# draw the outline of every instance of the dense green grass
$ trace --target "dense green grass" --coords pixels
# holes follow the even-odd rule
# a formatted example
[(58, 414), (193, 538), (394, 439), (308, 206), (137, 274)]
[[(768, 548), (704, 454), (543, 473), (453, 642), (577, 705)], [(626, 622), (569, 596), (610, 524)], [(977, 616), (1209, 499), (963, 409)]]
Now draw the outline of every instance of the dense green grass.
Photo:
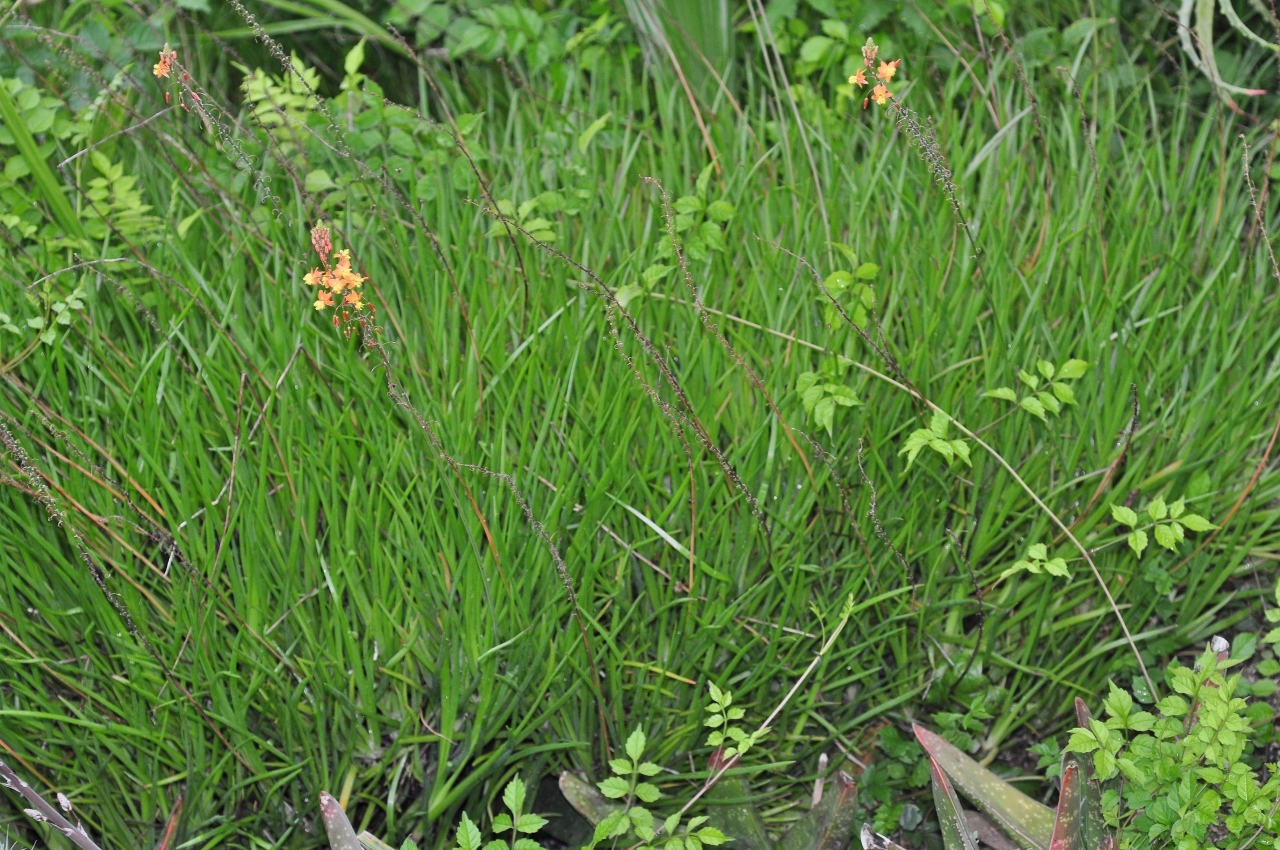
[[(989, 698), (983, 754), (1015, 753), (1065, 723), (1070, 700), (1133, 678), (1137, 667), (1092, 574), (1066, 545), (1072, 579), (1024, 575), (996, 584), (1002, 570), (1056, 530), (1006, 472), (974, 445), (972, 470), (924, 453), (909, 471), (898, 449), (926, 412), (906, 394), (861, 370), (847, 377), (864, 405), (838, 413), (832, 440), (806, 422), (792, 386), (820, 357), (804, 340), (887, 371), (850, 330), (823, 327), (818, 287), (784, 247), (831, 271), (830, 237), (884, 267), (876, 289), (884, 339), (913, 383), (997, 449), (1089, 546), (1149, 665), (1235, 626), (1251, 628), (1279, 552), (1274, 455), (1225, 529), (1190, 560), (1151, 548), (1139, 564), (1122, 545), (1107, 504), (1199, 490), (1191, 509), (1220, 522), (1252, 478), (1276, 423), (1280, 306), (1265, 248), (1253, 233), (1238, 134), (1259, 132), (1152, 69), (1128, 66), (1118, 43), (1079, 71), (1084, 101), (1065, 96), (1060, 78), (1033, 79), (1053, 178), (1046, 226), (1040, 149), (1028, 115), (992, 146), (996, 128), (1027, 105), (1007, 56), (995, 55), (990, 109), (963, 70), (914, 66), (905, 102), (934, 121), (982, 256), (974, 256), (933, 176), (884, 109), (841, 113), (800, 99), (832, 233), (824, 232), (805, 148), (789, 109), (748, 56), (738, 91), (746, 119), (718, 101), (709, 128), (724, 167), (710, 192), (735, 204), (725, 251), (689, 267), (697, 288), (722, 332), (766, 385), (786, 424), (697, 314), (675, 275), (629, 309), (677, 375), (697, 416), (765, 512), (769, 533), (692, 434), (693, 475), (678, 435), (643, 386), (676, 400), (623, 324), (619, 356), (602, 299), (583, 289), (581, 271), (528, 243), (497, 238), (465, 162), (453, 154), (392, 179), (409, 198), (422, 177), (443, 187), (419, 207), (456, 277), (472, 333), (427, 234), (375, 179), (332, 149), (309, 141), (290, 167), (353, 180), (347, 203), (324, 209), (260, 142), (279, 219), (191, 113), (176, 111), (108, 145), (163, 220), (157, 239), (103, 238), (100, 255), (145, 260), (99, 266), (84, 278), (93, 298), (64, 345), (43, 349), (0, 383), (2, 418), (46, 477), (68, 523), (51, 523), (8, 453), (0, 502), (4, 648), (0, 733), (17, 769), (66, 793), (108, 847), (151, 843), (180, 794), (185, 846), (318, 847), (317, 792), (343, 794), (355, 825), (443, 847), (458, 810), (480, 811), (516, 770), (531, 779), (569, 766), (598, 777), (607, 750), (641, 723), (670, 769), (701, 769), (706, 681), (727, 687), (758, 721), (805, 667), (849, 593), (860, 609), (815, 677), (784, 711), (758, 763), (788, 762), (757, 782), (778, 824), (793, 816), (823, 752), (874, 762), (877, 728)], [(616, 288), (654, 261), (664, 222), (653, 176), (674, 196), (687, 193), (709, 159), (681, 90), (622, 60), (524, 91), (493, 66), (436, 66), (452, 111), (485, 113), (471, 144), (496, 196), (521, 202), (547, 189), (586, 189), (579, 215), (556, 218), (556, 246)], [(301, 276), (314, 262), (306, 232), (323, 213), (373, 281), (390, 369), (456, 461), (510, 474), (564, 556), (587, 630), (594, 670), (551, 555), (501, 482), (442, 462), (413, 418), (389, 399), (380, 362), (314, 312)], [(1090, 360), (1072, 406), (1046, 425), (981, 396), (1039, 358)], [(203, 712), (197, 712), (113, 611), (70, 543), (74, 527), (103, 566), (109, 585)], [(850, 495), (855, 533), (831, 473), (806, 445), (810, 476), (785, 429), (820, 439)], [(193, 35), (183, 54), (198, 79), (220, 79), (227, 66)], [(1135, 386), (1141, 422), (1107, 492), (1079, 517), (1124, 444)], [(135, 68), (131, 105), (143, 117), (158, 109), (161, 88)], [(907, 567), (875, 535), (857, 458), (860, 441), (879, 520)], [(919, 794), (885, 772), (883, 759), (864, 776), (867, 789)], [(1148, 562), (1173, 573), (1174, 594), (1160, 597), (1140, 572)], [(614, 121), (581, 153), (577, 133), (610, 110)], [(316, 134), (339, 146), (372, 141), (317, 122)], [(1096, 126), (1098, 186), (1082, 127)], [(11, 797), (4, 800), (16, 834), (31, 835)], [(37, 256), (48, 270), (68, 265), (66, 253)], [(435, 137), (419, 124), (415, 145), (428, 151)], [(5, 280), (5, 304), (28, 281)], [(379, 143), (356, 158), (387, 157)], [(204, 209), (183, 237), (177, 224)]]

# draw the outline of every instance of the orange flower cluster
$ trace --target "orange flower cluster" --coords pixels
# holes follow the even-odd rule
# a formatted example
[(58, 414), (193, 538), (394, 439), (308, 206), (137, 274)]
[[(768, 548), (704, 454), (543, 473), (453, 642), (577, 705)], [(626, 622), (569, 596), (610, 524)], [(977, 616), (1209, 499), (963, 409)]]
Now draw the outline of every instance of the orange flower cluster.
[[(365, 305), (360, 287), (368, 278), (352, 270), (350, 252), (347, 248), (334, 253), (329, 230), (322, 225), (316, 225), (311, 232), (312, 245), (320, 256), (323, 269), (313, 269), (304, 276), (304, 282), (319, 289), (314, 306), (319, 312), (339, 304), (360, 311)], [(342, 319), (349, 319), (349, 310), (343, 310)], [(339, 323), (339, 316), (335, 314), (334, 319), (335, 325)], [(329, 262), (331, 253), (334, 259), (333, 265)]]
[[(879, 80), (872, 90), (868, 98), (864, 98), (864, 109), (871, 100), (881, 106), (885, 105), (893, 96), (885, 84), (889, 82), (895, 75), (902, 60), (898, 59), (891, 62), (880, 61), (879, 66), (875, 72), (875, 77)], [(849, 84), (864, 87), (868, 84), (866, 69), (870, 69), (877, 58), (878, 48), (870, 38), (861, 50), (864, 63), (864, 69), (859, 69), (856, 73), (849, 77)]]
[(153, 73), (156, 78), (165, 78), (169, 77), (172, 69), (172, 64), (177, 58), (176, 50), (169, 49), (168, 43), (160, 52), (159, 60), (153, 67)]

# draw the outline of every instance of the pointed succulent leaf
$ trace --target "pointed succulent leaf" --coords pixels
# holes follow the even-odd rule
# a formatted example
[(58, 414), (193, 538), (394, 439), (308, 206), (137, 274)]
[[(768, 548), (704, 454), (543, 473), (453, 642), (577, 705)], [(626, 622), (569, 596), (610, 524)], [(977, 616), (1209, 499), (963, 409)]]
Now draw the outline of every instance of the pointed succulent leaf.
[[(331, 850), (361, 850), (356, 834), (338, 801), (323, 790), (320, 795), (320, 805), (322, 818), (329, 841)], [(478, 830), (475, 844), (479, 845)], [(464, 846), (463, 850), (476, 850)], [(458, 830), (461, 834), (462, 827)]]
[(598, 824), (610, 815), (621, 811), (621, 806), (610, 802), (598, 791), (570, 772), (564, 771), (559, 779), (559, 788), (564, 797), (577, 813), (581, 814), (589, 823)]
[(937, 761), (930, 756), (930, 767), (935, 805), (945, 850), (977, 850), (976, 845), (968, 830), (957, 796), (946, 775), (939, 766)]
[(925, 751), (952, 780), (960, 791), (1022, 845), (1040, 850), (1047, 850), (1053, 829), (1053, 811), (1024, 794), (967, 756), (957, 748), (939, 736), (919, 725), (913, 725), (913, 731)]
[(1085, 850), (1082, 838), (1081, 808), (1082, 786), (1081, 772), (1078, 765), (1073, 761), (1064, 766), (1058, 806), (1049, 850)]
[(852, 778), (841, 770), (833, 781), (834, 787), (828, 787), (819, 804), (795, 822), (778, 843), (777, 850), (846, 850), (852, 837), (857, 809), (857, 786)]

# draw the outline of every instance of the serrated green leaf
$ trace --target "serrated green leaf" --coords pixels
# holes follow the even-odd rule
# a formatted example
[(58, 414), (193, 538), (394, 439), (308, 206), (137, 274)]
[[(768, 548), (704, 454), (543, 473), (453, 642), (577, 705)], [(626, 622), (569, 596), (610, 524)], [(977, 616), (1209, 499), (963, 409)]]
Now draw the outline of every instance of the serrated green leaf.
[(1075, 404), (1074, 393), (1070, 385), (1060, 382), (1056, 382), (1052, 384), (1052, 390), (1057, 399), (1064, 404)]
[(646, 737), (642, 729), (638, 727), (628, 736), (625, 745), (625, 750), (628, 756), (634, 761), (639, 761), (642, 755), (647, 742)]
[(659, 799), (662, 795), (660, 791), (655, 785), (645, 782), (637, 783), (635, 790), (636, 797), (647, 803), (652, 803)]
[(1047, 380), (1052, 380), (1055, 373), (1055, 367), (1053, 363), (1039, 358), (1036, 363), (1037, 370)]
[(513, 825), (512, 820), (510, 815), (506, 813), (502, 813), (494, 817), (491, 827), (494, 832), (503, 832), (511, 829)]
[(1162, 547), (1176, 552), (1177, 542), (1177, 538), (1170, 526), (1165, 524), (1157, 524), (1154, 529), (1154, 536), (1157, 544)]
[(1033, 543), (1028, 548), (1027, 555), (1029, 559), (1042, 561), (1047, 559), (1047, 548), (1045, 544), (1041, 543)]
[(855, 277), (860, 280), (873, 280), (878, 274), (880, 270), (880, 266), (874, 263), (867, 262), (860, 264), (854, 274)]
[(480, 850), (482, 839), (480, 831), (464, 811), (460, 817), (461, 819), (455, 837), (459, 850)]
[(824, 396), (814, 405), (813, 412), (814, 423), (818, 428), (827, 430), (830, 436), (833, 436), (833, 424), (835, 405), (834, 400), (828, 396)]
[(537, 833), (548, 821), (537, 814), (527, 813), (520, 816), (516, 824), (516, 830), (521, 833), (528, 834)]
[(619, 776), (627, 776), (631, 774), (634, 769), (632, 761), (628, 759), (615, 758), (609, 761), (609, 765), (613, 773)]
[(1034, 390), (1038, 388), (1040, 379), (1036, 376), (1024, 370), (1019, 370), (1018, 375), (1019, 379), (1031, 389)]
[(627, 781), (619, 777), (611, 777), (598, 783), (597, 786), (601, 792), (605, 796), (611, 799), (620, 799), (626, 797), (630, 790)]
[(1055, 396), (1047, 392), (1042, 391), (1035, 394), (1036, 396), (1046, 410), (1055, 414), (1059, 414), (1061, 410), (1061, 405)]
[(1064, 578), (1070, 578), (1070, 574), (1065, 559), (1061, 558), (1055, 558), (1045, 562), (1045, 569), (1049, 574)]
[(1127, 540), (1128, 544), (1138, 557), (1140, 558), (1148, 543), (1148, 539), (1146, 533), (1142, 530), (1136, 529), (1128, 535)]
[(734, 205), (724, 200), (718, 200), (711, 203), (707, 206), (706, 212), (709, 218), (716, 222), (721, 223), (727, 222), (735, 215), (736, 211)]
[(534, 840), (528, 838), (520, 837), (515, 840), (513, 844), (512, 850), (542, 850), (541, 846)]
[(1169, 506), (1169, 519), (1177, 519), (1185, 512), (1185, 498), (1180, 498)]
[(1168, 509), (1162, 497), (1157, 497), (1148, 504), (1146, 511), (1151, 518), (1157, 521), (1165, 519), (1168, 513)]
[(970, 449), (967, 443), (959, 439), (949, 441), (949, 442), (957, 458), (964, 462), (967, 466), (972, 467), (970, 455)]
[(1138, 523), (1137, 513), (1127, 506), (1121, 505), (1111, 504), (1111, 513), (1114, 520), (1119, 523), (1132, 528), (1136, 527)]
[(514, 776), (504, 789), (502, 798), (505, 805), (511, 812), (517, 815), (523, 810), (526, 794), (525, 785), (519, 776)]
[(654, 776), (661, 772), (660, 766), (651, 762), (642, 762), (637, 767), (638, 774), (648, 777)]

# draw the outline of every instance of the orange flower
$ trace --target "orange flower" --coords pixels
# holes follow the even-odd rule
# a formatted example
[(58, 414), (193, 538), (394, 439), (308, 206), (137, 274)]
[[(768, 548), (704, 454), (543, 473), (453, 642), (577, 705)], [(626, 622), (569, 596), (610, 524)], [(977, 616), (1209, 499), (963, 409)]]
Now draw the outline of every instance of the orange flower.
[(866, 85), (868, 81), (864, 70), (859, 69), (855, 74), (849, 77), (849, 83), (858, 85), (860, 88)]
[(357, 291), (349, 291), (343, 299), (343, 303), (351, 306), (358, 310), (362, 308), (363, 304), (362, 299), (362, 294)]
[(176, 51), (169, 48), (167, 43), (164, 48), (160, 51), (159, 60), (153, 67), (153, 73), (157, 78), (170, 77), (172, 62), (176, 61)]
[(889, 82), (893, 77), (901, 60), (896, 60), (891, 63), (881, 61), (876, 73), (877, 78), (885, 82)]
[(883, 84), (877, 84), (873, 89), (871, 97), (877, 104), (883, 106), (892, 97), (889, 91)]
[(322, 311), (327, 307), (331, 307), (334, 303), (332, 294), (322, 288), (318, 293), (317, 299), (314, 303), (314, 306), (317, 311)]
[(313, 269), (305, 275), (303, 279), (306, 284), (311, 286), (315, 286), (320, 283), (323, 273), (318, 269)]

